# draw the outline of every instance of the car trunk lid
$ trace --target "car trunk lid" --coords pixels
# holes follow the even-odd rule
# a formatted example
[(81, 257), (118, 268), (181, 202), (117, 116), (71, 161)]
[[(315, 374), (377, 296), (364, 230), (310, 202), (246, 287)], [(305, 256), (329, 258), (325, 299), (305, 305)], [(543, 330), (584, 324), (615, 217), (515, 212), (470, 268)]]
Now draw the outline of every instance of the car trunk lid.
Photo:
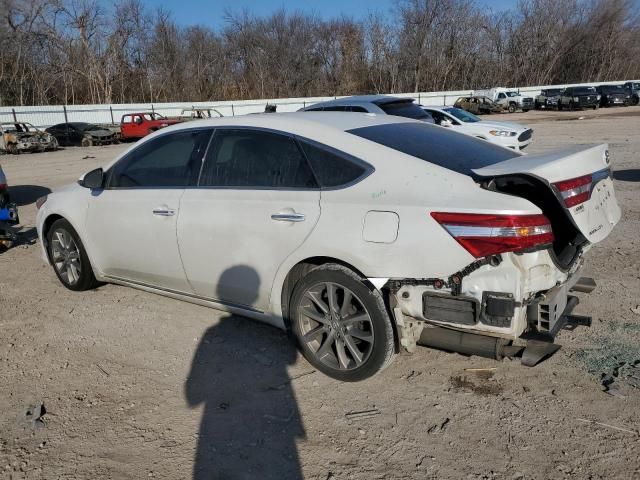
[(616, 199), (611, 176), (608, 146), (604, 145), (575, 146), (549, 153), (532, 154), (525, 156), (520, 156), (489, 166), (472, 170), (481, 180), (498, 179), (498, 190), (521, 196), (516, 182), (504, 182), (504, 179), (514, 178), (531, 177), (531, 193), (525, 197), (540, 206), (536, 201), (535, 189), (543, 185), (554, 194), (555, 201), (545, 201), (543, 210), (549, 217), (550, 209), (560, 209), (567, 214), (584, 238), (593, 244), (606, 238), (620, 219), (621, 212)]

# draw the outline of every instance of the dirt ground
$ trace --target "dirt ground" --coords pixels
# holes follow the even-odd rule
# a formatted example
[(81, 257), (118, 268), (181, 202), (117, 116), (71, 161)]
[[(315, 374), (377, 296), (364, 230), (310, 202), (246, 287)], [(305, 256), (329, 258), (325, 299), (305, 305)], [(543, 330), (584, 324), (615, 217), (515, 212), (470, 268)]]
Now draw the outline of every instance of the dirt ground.
[[(530, 124), (535, 130), (530, 153), (578, 143), (609, 143), (623, 220), (608, 239), (591, 250), (585, 274), (595, 278), (599, 286), (591, 295), (582, 295), (576, 312), (593, 316), (593, 327), (561, 332), (558, 342), (564, 346), (556, 355), (534, 369), (521, 366), (517, 361), (471, 358), (420, 348), (414, 355), (402, 355), (381, 375), (359, 384), (338, 383), (313, 370), (278, 330), (246, 319), (124, 287), (108, 285), (91, 292), (74, 293), (64, 289), (41, 259), (39, 245), (32, 244), (36, 197), (74, 181), (82, 173), (103, 164), (128, 146), (73, 148), (53, 153), (0, 157), (19, 207), (23, 225), (22, 244), (0, 255), (0, 479), (128, 479), (155, 478), (368, 480), (373, 479), (621, 479), (640, 478), (640, 390), (632, 387), (633, 362), (640, 361), (640, 181), (640, 106), (587, 112), (535, 112), (490, 117)], [(619, 396), (603, 393), (600, 378), (624, 362), (613, 385)], [(36, 422), (26, 416), (28, 408), (43, 402), (47, 413)], [(352, 420), (345, 414), (374, 409), (373, 416)]]

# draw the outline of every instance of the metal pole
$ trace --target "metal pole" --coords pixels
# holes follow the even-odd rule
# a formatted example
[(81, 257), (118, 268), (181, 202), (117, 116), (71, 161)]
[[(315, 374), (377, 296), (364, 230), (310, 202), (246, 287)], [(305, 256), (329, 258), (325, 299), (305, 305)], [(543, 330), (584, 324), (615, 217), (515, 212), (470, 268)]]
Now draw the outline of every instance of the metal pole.
[(65, 123), (68, 123), (68, 117), (67, 112), (66, 105), (63, 105), (64, 116), (65, 118)]
[(231, 104), (232, 114), (232, 116), (235, 116), (234, 106), (235, 105)]
[(114, 124), (115, 122), (114, 123), (113, 110), (111, 104), (109, 108), (110, 109), (111, 123)]
[(12, 108), (12, 112), (14, 121), (15, 122), (17, 123), (17, 119), (15, 110), (16, 109)]
[(151, 107), (152, 113), (155, 113), (154, 106), (152, 103)]

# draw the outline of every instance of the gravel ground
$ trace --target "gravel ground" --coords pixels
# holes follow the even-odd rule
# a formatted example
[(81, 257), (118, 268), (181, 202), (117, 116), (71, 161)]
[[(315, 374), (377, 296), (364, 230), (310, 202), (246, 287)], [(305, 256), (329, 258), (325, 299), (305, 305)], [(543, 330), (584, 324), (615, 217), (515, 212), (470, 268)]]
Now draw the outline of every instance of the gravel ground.
[[(633, 363), (640, 360), (640, 308), (640, 261), (638, 233), (640, 229), (640, 106), (585, 112), (531, 112), (498, 117), (529, 124), (535, 129), (531, 153), (578, 143), (609, 142), (623, 219), (608, 239), (591, 250), (585, 274), (595, 277), (599, 288), (585, 296), (575, 312), (593, 315), (593, 327), (562, 332), (558, 342), (564, 346), (555, 356), (533, 369), (523, 367), (516, 361), (498, 362), (419, 348), (414, 355), (402, 355), (382, 374), (361, 384), (338, 383), (313, 370), (279, 331), (243, 318), (110, 284), (92, 292), (74, 293), (64, 289), (41, 259), (39, 246), (28, 242), (34, 238), (35, 200), (39, 196), (73, 181), (82, 173), (104, 163), (128, 146), (72, 148), (52, 153), (0, 158), (21, 210), (23, 243), (0, 255), (0, 479), (192, 478), (224, 479), (463, 479), (640, 478), (639, 435), (640, 391), (632, 386)], [(613, 384), (619, 397), (602, 392), (600, 378), (623, 363)], [(27, 409), (43, 401), (46, 412), (40, 422), (26, 417)], [(353, 419), (345, 414), (374, 409), (376, 415)]]

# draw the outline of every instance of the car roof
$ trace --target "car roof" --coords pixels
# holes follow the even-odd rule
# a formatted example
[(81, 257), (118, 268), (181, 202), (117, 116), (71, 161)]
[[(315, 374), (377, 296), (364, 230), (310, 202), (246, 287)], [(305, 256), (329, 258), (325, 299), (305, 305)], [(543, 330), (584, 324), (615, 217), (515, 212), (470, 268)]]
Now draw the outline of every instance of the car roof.
[(192, 128), (205, 127), (248, 127), (281, 130), (286, 132), (302, 134), (302, 132), (311, 132), (315, 129), (321, 129), (325, 131), (346, 131), (365, 127), (389, 124), (414, 123), (424, 123), (420, 121), (402, 117), (382, 114), (343, 112), (302, 111), (290, 113), (261, 113), (231, 117), (225, 117), (195, 120), (187, 123), (180, 123), (164, 128), (160, 132), (173, 131)]
[(414, 98), (404, 97), (397, 97), (386, 95), (360, 95), (356, 96), (351, 96), (323, 102), (316, 103), (312, 105), (309, 105), (309, 108), (314, 108), (320, 106), (328, 106), (369, 104), (383, 105), (383, 104), (406, 101), (407, 102), (413, 102)]

